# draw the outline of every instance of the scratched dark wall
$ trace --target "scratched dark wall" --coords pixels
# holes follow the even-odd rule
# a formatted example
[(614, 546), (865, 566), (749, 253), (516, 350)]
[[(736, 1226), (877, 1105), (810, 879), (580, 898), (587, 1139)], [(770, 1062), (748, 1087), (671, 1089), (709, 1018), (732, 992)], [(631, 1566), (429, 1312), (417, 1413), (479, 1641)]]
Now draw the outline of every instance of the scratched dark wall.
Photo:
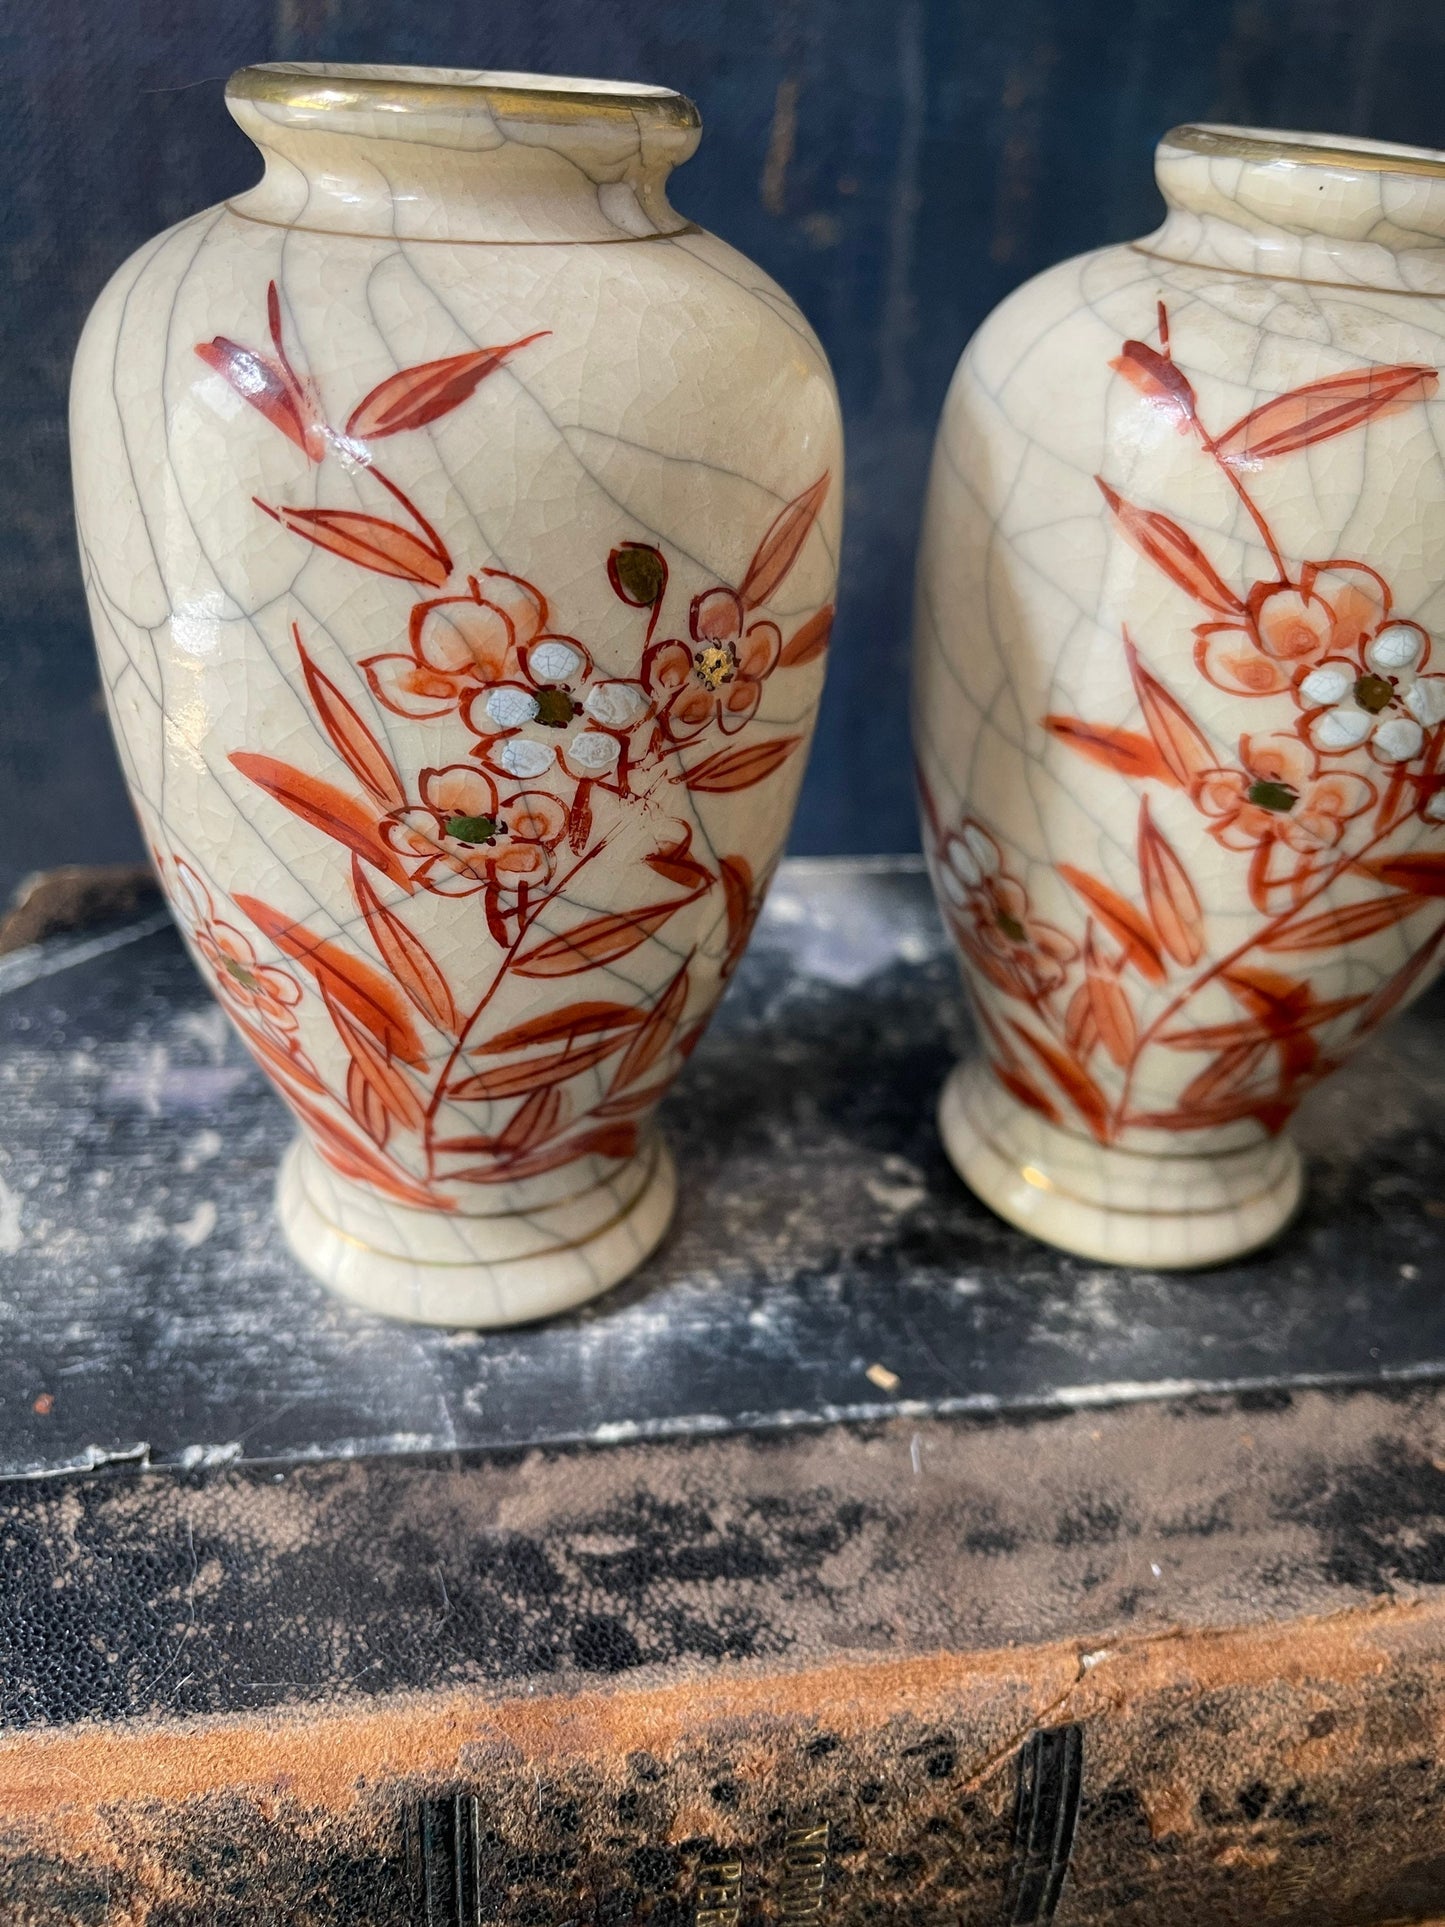
[(793, 293), (819, 330), (840, 380), (850, 442), (846, 560), (832, 675), (793, 845), (802, 852), (905, 850), (915, 843), (907, 741), (907, 637), (913, 543), (933, 421), (958, 351), (983, 314), (1019, 281), (1066, 255), (1145, 231), (1158, 216), (1149, 160), (1153, 139), (1174, 121), (1200, 117), (1445, 143), (1445, 5), (1428, 0), (779, 0), (230, 0), (50, 0), (0, 11), (0, 106), (11, 178), (0, 181), (0, 422), (0, 902), (26, 870), (60, 862), (125, 859), (139, 848), (99, 706), (71, 528), (64, 411), (70, 357), (86, 308), (115, 265), (149, 234), (249, 183), (255, 155), (221, 107), (221, 77), (243, 62), (280, 57), (446, 63), (643, 78), (678, 86), (702, 106), (703, 147), (675, 184), (678, 207), (749, 253)]

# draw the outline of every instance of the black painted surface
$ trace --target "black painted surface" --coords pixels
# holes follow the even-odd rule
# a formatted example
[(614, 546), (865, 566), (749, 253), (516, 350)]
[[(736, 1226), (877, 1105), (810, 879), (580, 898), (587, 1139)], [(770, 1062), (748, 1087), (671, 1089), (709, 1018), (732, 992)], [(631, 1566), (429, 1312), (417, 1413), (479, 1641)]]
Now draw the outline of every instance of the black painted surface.
[(107, 861), (140, 854), (98, 706), (70, 520), (64, 402), (70, 358), (86, 308), (123, 257), (153, 233), (250, 182), (256, 154), (223, 112), (220, 84), (230, 68), (267, 58), (425, 62), (647, 79), (681, 88), (700, 102), (706, 137), (676, 182), (678, 207), (749, 254), (793, 294), (817, 328), (837, 370), (849, 438), (845, 571), (828, 692), (795, 838), (799, 850), (840, 853), (915, 847), (906, 734), (906, 646), (913, 545), (934, 420), (959, 350), (985, 313), (1023, 279), (1067, 255), (1144, 233), (1158, 218), (1151, 145), (1171, 123), (1192, 118), (1353, 133), (1438, 145), (1445, 141), (1445, 8), (1415, 0), (1216, 0), (1019, 0), (1004, 8), (976, 0), (638, 0), (606, 7), (586, 0), (345, 0), (165, 0), (54, 0), (9, 11), (0, 81), (9, 173), (0, 206), (0, 413), (0, 901), (24, 871), (65, 861)]
[[(741, 973), (664, 1114), (682, 1178), (679, 1220), (659, 1255), (632, 1280), (584, 1313), (520, 1331), (478, 1337), (391, 1324), (351, 1310), (312, 1283), (287, 1255), (270, 1217), (270, 1183), (290, 1126), (167, 929), (71, 962), (107, 939), (63, 940), (0, 965), (0, 1474), (63, 1469), (125, 1456), (182, 1465), (713, 1431), (905, 1412), (1063, 1407), (1210, 1386), (1257, 1387), (1445, 1375), (1445, 995), (1437, 991), (1316, 1096), (1300, 1125), (1312, 1182), (1304, 1215), (1272, 1250), (1207, 1273), (1174, 1275), (1104, 1267), (1064, 1257), (1005, 1226), (969, 1195), (945, 1161), (932, 1124), (935, 1096), (959, 1040), (955, 980), (922, 876), (911, 869), (791, 864), (782, 873)], [(1084, 1510), (1073, 1524), (1081, 1543), (1109, 1525)], [(884, 1391), (865, 1375), (877, 1363), (898, 1379)], [(1369, 1560), (1368, 1525), (1357, 1524), (1356, 1559)]]

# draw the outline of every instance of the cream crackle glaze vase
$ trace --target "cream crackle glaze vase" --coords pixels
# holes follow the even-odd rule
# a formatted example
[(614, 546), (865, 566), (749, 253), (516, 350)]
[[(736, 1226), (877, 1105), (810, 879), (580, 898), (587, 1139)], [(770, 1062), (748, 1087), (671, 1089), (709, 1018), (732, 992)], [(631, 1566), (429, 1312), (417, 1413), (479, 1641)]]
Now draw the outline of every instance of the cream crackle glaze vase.
[(279, 1215), (297, 1255), (329, 1285), (377, 1310), (436, 1323), (500, 1325), (576, 1305), (631, 1272), (665, 1232), (677, 1179), (651, 1118), (738, 961), (787, 830), (820, 692), (839, 537), (841, 427), (824, 354), (793, 304), (759, 270), (673, 213), (663, 184), (699, 140), (697, 111), (678, 94), (648, 86), (442, 70), (268, 66), (235, 75), (227, 104), (266, 158), (259, 186), (164, 233), (121, 268), (92, 313), (76, 360), (71, 425), (83, 561), (110, 709), (131, 789), (168, 896), (222, 1005), (302, 1126), (279, 1180)]
[(1369, 142), (1189, 126), (1164, 138), (1156, 162), (1168, 216), (1157, 234), (1058, 266), (1017, 291), (983, 325), (956, 372), (938, 436), (918, 582), (915, 727), (926, 837), (936, 889), (971, 987), (983, 1048), (946, 1086), (940, 1121), (951, 1159), (981, 1198), (1040, 1237), (1090, 1257), (1160, 1266), (1200, 1265), (1246, 1251), (1275, 1233), (1297, 1205), (1302, 1175), (1287, 1123), (1302, 1096), (1433, 978), (1445, 956), (1445, 413), (1436, 389), (1445, 341), (1445, 155)]

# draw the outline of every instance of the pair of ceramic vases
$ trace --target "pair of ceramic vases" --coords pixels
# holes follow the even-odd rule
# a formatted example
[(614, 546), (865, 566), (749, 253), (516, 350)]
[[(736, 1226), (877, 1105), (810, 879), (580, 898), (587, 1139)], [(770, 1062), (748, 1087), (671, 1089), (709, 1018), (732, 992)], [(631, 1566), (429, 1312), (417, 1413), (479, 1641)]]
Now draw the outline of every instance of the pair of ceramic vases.
[[(643, 1260), (667, 1227), (675, 1175), (650, 1120), (739, 958), (784, 841), (823, 679), (843, 507), (839, 410), (824, 355), (794, 304), (758, 270), (672, 212), (664, 181), (699, 139), (693, 106), (663, 89), (501, 74), (271, 66), (236, 75), (227, 100), (267, 163), (258, 187), (165, 233), (125, 265), (96, 304), (76, 362), (72, 425), (83, 562), (117, 741), (164, 887), (221, 1002), (303, 1127), (280, 1177), (279, 1216), (302, 1262), (350, 1298), (412, 1319), (489, 1326), (552, 1313), (605, 1289)], [(916, 610), (916, 736), (925, 838), (939, 899), (971, 984), (982, 1049), (945, 1089), (942, 1132), (962, 1176), (1005, 1217), (1082, 1254), (1158, 1265), (1206, 1263), (1259, 1244), (1290, 1215), (1301, 1177), (1285, 1124), (1302, 1094), (1436, 973), (1445, 935), (1445, 564), (1445, 411), (1436, 393), (1445, 317), (1445, 157), (1414, 149), (1198, 127), (1168, 135), (1157, 158), (1168, 218), (1155, 236), (1059, 266), (1011, 296), (968, 348), (946, 403), (930, 489)]]

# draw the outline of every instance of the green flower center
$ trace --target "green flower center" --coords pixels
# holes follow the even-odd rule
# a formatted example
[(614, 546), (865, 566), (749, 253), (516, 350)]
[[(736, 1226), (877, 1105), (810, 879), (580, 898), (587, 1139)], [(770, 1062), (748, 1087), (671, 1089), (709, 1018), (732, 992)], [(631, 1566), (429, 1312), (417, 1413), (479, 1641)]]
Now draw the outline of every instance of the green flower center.
[(1027, 933), (1022, 923), (1016, 918), (1005, 912), (999, 912), (996, 919), (997, 925), (1012, 942), (1021, 944), (1027, 942)]
[(535, 720), (545, 726), (555, 728), (565, 727), (570, 723), (575, 712), (575, 706), (570, 695), (565, 689), (552, 687), (539, 691), (536, 697), (537, 709)]
[(1251, 785), (1247, 793), (1248, 801), (1255, 806), (1274, 812), (1287, 813), (1293, 809), (1298, 799), (1298, 792), (1287, 784), (1259, 779)]
[(1378, 714), (1393, 700), (1394, 688), (1385, 678), (1374, 674), (1364, 674), (1356, 682), (1354, 688), (1355, 699), (1361, 708), (1372, 714)]
[(248, 990), (255, 990), (257, 986), (257, 979), (251, 971), (233, 959), (225, 958), (222, 966), (232, 978)]
[(491, 842), (497, 833), (497, 824), (491, 817), (484, 815), (471, 816), (455, 816), (447, 819), (445, 827), (447, 835), (469, 844), (483, 844)]

